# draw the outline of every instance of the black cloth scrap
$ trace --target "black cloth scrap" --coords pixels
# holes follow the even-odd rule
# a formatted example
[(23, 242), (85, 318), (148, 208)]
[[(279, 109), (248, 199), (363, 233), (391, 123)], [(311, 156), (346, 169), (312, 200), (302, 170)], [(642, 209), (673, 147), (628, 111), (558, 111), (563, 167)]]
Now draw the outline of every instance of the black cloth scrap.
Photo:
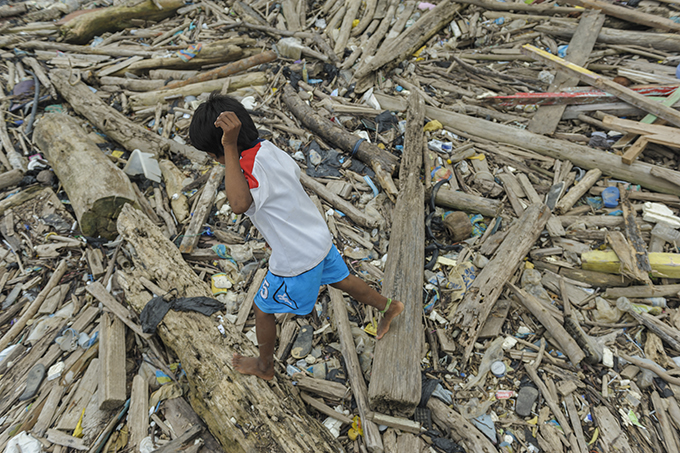
[(217, 300), (207, 297), (195, 297), (179, 298), (168, 301), (165, 301), (162, 296), (156, 296), (150, 300), (144, 308), (140, 316), (141, 325), (144, 333), (154, 334), (158, 325), (170, 309), (177, 311), (193, 311), (198, 312), (206, 316), (210, 316), (216, 312), (225, 309), (224, 304)]

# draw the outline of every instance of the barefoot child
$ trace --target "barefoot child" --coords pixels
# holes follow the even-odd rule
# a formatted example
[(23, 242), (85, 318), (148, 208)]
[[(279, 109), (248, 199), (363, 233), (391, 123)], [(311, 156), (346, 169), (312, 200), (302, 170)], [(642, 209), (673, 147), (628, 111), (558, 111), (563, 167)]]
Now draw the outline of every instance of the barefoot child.
[(234, 354), (232, 364), (237, 371), (269, 380), (274, 376), (273, 358), (276, 336), (275, 313), (309, 314), (314, 307), (320, 286), (328, 284), (347, 293), (358, 301), (376, 308), (384, 315), (377, 328), (377, 339), (382, 338), (389, 329), (391, 321), (405, 308), (402, 302), (384, 297), (356, 276), (350, 275), (347, 267), (335, 246), (325, 221), (299, 182), (299, 167), (289, 155), (268, 141), (260, 140), (257, 129), (244, 107), (233, 98), (213, 93), (207, 101), (196, 109), (190, 127), (190, 138), (195, 147), (206, 152), (225, 167), (225, 189), (232, 211), (238, 214), (246, 213), (272, 249), (267, 275), (254, 299), (257, 336), (260, 356), (256, 358)]

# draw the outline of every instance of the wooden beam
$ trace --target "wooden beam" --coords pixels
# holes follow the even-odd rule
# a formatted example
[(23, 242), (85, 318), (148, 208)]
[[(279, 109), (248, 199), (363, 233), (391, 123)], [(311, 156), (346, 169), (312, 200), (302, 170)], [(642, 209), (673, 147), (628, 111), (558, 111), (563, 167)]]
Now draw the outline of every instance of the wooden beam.
[(565, 71), (569, 74), (576, 77), (582, 82), (601, 89), (610, 93), (622, 100), (668, 121), (676, 126), (680, 126), (680, 112), (670, 107), (655, 102), (638, 93), (607, 78), (586, 69), (580, 66), (566, 61), (532, 45), (527, 44), (521, 47), (522, 53), (535, 59), (546, 63), (560, 71)]
[(393, 221), (382, 289), (383, 295), (404, 302), (404, 310), (392, 323), (389, 331), (376, 345), (368, 396), (372, 408), (380, 412), (411, 416), (420, 400), (422, 379), (418, 368), (411, 365), (420, 361), (422, 330), (422, 284), (424, 277), (422, 266), (413, 266), (413, 263), (424, 263), (425, 232), (424, 227), (424, 188), (420, 178), (422, 164), (424, 105), (422, 97), (412, 92), (409, 98), (409, 108), (399, 182), (401, 186), (392, 217)]
[(364, 440), (369, 452), (381, 452), (383, 447), (381, 438), (376, 424), (370, 420), (369, 415), (371, 413), (368, 402), (368, 392), (356, 351), (347, 313), (346, 303), (340, 290), (334, 288), (329, 285), (328, 290), (330, 295), (333, 312), (333, 318), (340, 341), (350, 383), (361, 419), (364, 433)]
[(263, 281), (267, 273), (267, 269), (258, 269), (253, 278), (245, 298), (239, 310), (235, 324), (236, 330), (242, 331), (251, 311), (253, 303), (253, 300)]
[(99, 382), (99, 409), (104, 410), (117, 409), (125, 403), (126, 399), (126, 360), (125, 337), (125, 326), (120, 319), (105, 312), (101, 318), (99, 345), (100, 377)]
[(143, 377), (137, 374), (133, 379), (131, 394), (131, 400), (129, 418), (129, 425), (130, 435), (129, 444), (133, 449), (133, 451), (137, 451), (142, 440), (147, 436), (149, 423), (148, 392), (148, 383)]
[(218, 165), (213, 168), (207, 181), (195, 210), (192, 214), (190, 223), (185, 233), (179, 248), (181, 253), (191, 253), (198, 243), (202, 229), (212, 208), (217, 192), (219, 186), (225, 176), (224, 170)]
[[(606, 16), (595, 11), (586, 11), (581, 16), (576, 32), (570, 42), (565, 59), (581, 66), (585, 64), (594, 46)], [(564, 112), (566, 105), (558, 106), (540, 106), (528, 124), (527, 130), (540, 134), (553, 134)], [(553, 92), (558, 91), (566, 87), (572, 87), (578, 85), (578, 79), (561, 72), (559, 72), (547, 91)]]
[(465, 348), (464, 362), (468, 361), (479, 333), (495, 303), (501, 294), (505, 284), (515, 271), (542, 232), (551, 214), (549, 208), (542, 204), (532, 204), (525, 211), (523, 216), (515, 222), (491, 260), (481, 271), (468, 289), (456, 310), (449, 318), (452, 323), (460, 328), (462, 332), (456, 341)]

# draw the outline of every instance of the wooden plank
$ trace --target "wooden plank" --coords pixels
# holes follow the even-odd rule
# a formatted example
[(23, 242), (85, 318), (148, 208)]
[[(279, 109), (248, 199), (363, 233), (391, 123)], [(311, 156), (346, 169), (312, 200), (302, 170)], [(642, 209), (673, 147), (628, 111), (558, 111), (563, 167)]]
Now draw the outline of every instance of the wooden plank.
[(297, 382), (297, 387), (306, 392), (315, 394), (322, 397), (340, 401), (344, 400), (350, 397), (350, 391), (346, 386), (340, 383), (321, 379), (317, 379), (299, 374), (295, 374), (295, 379)]
[(419, 362), (421, 356), (423, 283), (424, 273), (423, 267), (412, 264), (424, 262), (425, 235), (424, 226), (424, 188), (420, 178), (422, 163), (424, 104), (422, 97), (413, 93), (409, 97), (409, 109), (399, 181), (401, 186), (392, 215), (392, 225), (382, 291), (383, 295), (405, 303), (403, 311), (392, 323), (390, 329), (376, 345), (368, 396), (372, 408), (377, 411), (410, 417), (421, 399), (421, 387), (422, 381), (420, 370), (412, 365)]
[[(624, 227), (625, 235), (635, 252), (634, 256), (637, 269), (646, 276), (652, 271), (646, 247), (646, 243), (642, 238), (640, 229), (636, 221), (636, 212), (633, 208), (629, 199), (628, 192), (622, 183), (617, 185), (620, 193), (620, 203), (622, 208), (624, 220)], [(648, 278), (644, 281), (651, 283)]]
[[(538, 194), (525, 173), (520, 173), (518, 176), (518, 181), (524, 190), (528, 198), (531, 203), (542, 203), (542, 199)], [(551, 237), (562, 237), (566, 235), (564, 228), (559, 220), (555, 215), (551, 214), (550, 218), (546, 224), (546, 228)]]
[(86, 286), (86, 290), (100, 302), (134, 332), (145, 339), (149, 339), (152, 335), (143, 332), (141, 326), (136, 323), (131, 319), (129, 311), (118, 302), (106, 289), (100, 282), (94, 282)]
[(663, 297), (674, 296), (680, 293), (680, 284), (674, 284), (670, 285), (642, 286), (620, 287), (613, 287), (606, 290), (603, 297), (609, 299), (618, 299), (619, 297), (638, 298)]
[(72, 432), (76, 427), (80, 416), (94, 394), (97, 388), (99, 380), (99, 359), (95, 358), (91, 361), (87, 370), (79, 382), (77, 390), (57, 425), (58, 429)]
[(372, 419), (376, 424), (398, 429), (402, 431), (415, 434), (419, 434), (424, 430), (421, 424), (412, 420), (374, 412), (372, 415)]
[(65, 387), (57, 384), (53, 386), (40, 413), (37, 421), (33, 427), (32, 432), (36, 437), (43, 437), (46, 431), (50, 426), (55, 413), (63, 395), (65, 392)]
[(339, 337), (343, 355), (347, 369), (347, 373), (361, 419), (364, 432), (364, 439), (367, 447), (370, 452), (380, 452), (382, 449), (382, 442), (377, 425), (368, 418), (370, 411), (368, 403), (368, 391), (356, 352), (354, 340), (352, 335), (347, 312), (346, 304), (341, 291), (329, 286), (328, 289), (331, 300), (333, 312), (333, 320)]
[(126, 400), (126, 384), (125, 363), (126, 359), (125, 338), (125, 326), (120, 319), (105, 312), (101, 319), (99, 347), (100, 372), (99, 385), (99, 408), (103, 410), (111, 410), (122, 406)]
[(149, 423), (148, 392), (148, 383), (143, 377), (138, 374), (133, 379), (131, 394), (131, 398), (129, 417), (129, 425), (130, 437), (128, 445), (131, 446), (134, 451), (138, 451), (139, 446), (142, 440), (147, 436)]
[(89, 447), (84, 443), (83, 439), (77, 438), (66, 434), (62, 432), (55, 429), (48, 429), (47, 432), (47, 440), (53, 444), (75, 449), (81, 451), (86, 451)]
[(679, 453), (677, 435), (677, 433), (671, 424), (669, 417), (661, 398), (656, 390), (654, 390), (651, 395), (651, 399), (655, 412), (656, 417), (659, 422), (663, 436), (663, 443), (667, 453)]
[(196, 246), (200, 237), (200, 234), (211, 210), (217, 193), (217, 189), (225, 176), (225, 172), (221, 166), (215, 166), (211, 172), (207, 182), (204, 188), (196, 208), (192, 214), (189, 226), (180, 245), (179, 249), (181, 253), (191, 253)]
[(630, 278), (646, 284), (651, 284), (648, 273), (652, 269), (642, 269), (638, 264), (637, 253), (633, 246), (620, 231), (610, 231), (606, 233), (606, 241), (613, 250), (621, 263), (621, 273)]
[(631, 165), (639, 156), (647, 145), (648, 141), (645, 137), (641, 137), (622, 155), (622, 162), (627, 165)]
[(577, 77), (581, 82), (586, 83), (606, 91), (620, 99), (668, 121), (676, 126), (680, 126), (680, 112), (670, 107), (655, 102), (638, 93), (623, 86), (605, 77), (586, 69), (579, 65), (568, 62), (563, 59), (553, 55), (530, 44), (525, 44), (521, 49), (522, 53), (531, 57), (539, 61), (542, 61), (559, 70)]
[(478, 338), (494, 338), (500, 335), (512, 302), (506, 299), (498, 300), (479, 333)]
[[(605, 19), (605, 15), (601, 14), (597, 11), (587, 11), (581, 15), (576, 31), (569, 44), (566, 60), (582, 66), (586, 63), (587, 59), (591, 52), (597, 39)], [(557, 106), (540, 106), (528, 124), (527, 129), (532, 132), (540, 134), (553, 134), (566, 109), (566, 104)], [(575, 87), (579, 80), (560, 72), (556, 76), (548, 91), (553, 92), (560, 90), (566, 87)]]
[(235, 326), (238, 331), (242, 331), (245, 324), (251, 311), (253, 303), (253, 300), (262, 283), (267, 272), (267, 269), (258, 269), (253, 278), (245, 298), (239, 310)]
[(202, 431), (203, 427), (199, 425), (195, 425), (190, 428), (184, 433), (175, 439), (159, 448), (153, 451), (156, 453), (173, 453), (181, 451), (183, 447), (187, 445), (195, 439)]
[(448, 318), (463, 331), (456, 341), (465, 348), (464, 363), (468, 360), (481, 329), (493, 307), (503, 290), (505, 284), (532, 247), (541, 233), (551, 214), (549, 208), (542, 204), (532, 204), (525, 211), (524, 215), (517, 220), (490, 261), (477, 276), (454, 313)]

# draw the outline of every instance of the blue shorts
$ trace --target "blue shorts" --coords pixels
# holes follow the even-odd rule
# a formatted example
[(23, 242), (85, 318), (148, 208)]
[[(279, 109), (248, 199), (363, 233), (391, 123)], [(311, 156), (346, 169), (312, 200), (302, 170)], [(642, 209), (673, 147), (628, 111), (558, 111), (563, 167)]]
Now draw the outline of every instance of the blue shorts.
[(307, 315), (311, 312), (316, 302), (321, 285), (337, 283), (349, 276), (349, 271), (342, 257), (336, 247), (332, 245), (331, 249), (322, 262), (315, 267), (299, 275), (291, 277), (283, 277), (277, 276), (268, 271), (258, 291), (253, 300), (260, 310), (266, 313), (293, 313), (299, 315)]

